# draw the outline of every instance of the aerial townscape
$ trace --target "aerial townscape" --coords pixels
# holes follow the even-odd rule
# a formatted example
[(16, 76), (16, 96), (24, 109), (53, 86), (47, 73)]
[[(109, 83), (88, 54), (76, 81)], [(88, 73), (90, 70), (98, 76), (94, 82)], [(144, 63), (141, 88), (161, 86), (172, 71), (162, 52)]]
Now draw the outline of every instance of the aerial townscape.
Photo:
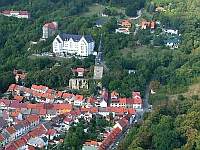
[(114, 0), (0, 0), (0, 150), (126, 150), (200, 150), (200, 145), (200, 102), (200, 8), (198, 0)]

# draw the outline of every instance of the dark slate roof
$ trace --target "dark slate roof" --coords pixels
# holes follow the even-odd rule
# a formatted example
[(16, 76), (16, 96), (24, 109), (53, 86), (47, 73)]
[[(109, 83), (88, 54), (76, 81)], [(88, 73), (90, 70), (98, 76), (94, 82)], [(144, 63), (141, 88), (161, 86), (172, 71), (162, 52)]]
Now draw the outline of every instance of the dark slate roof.
[(2, 116), (1, 118), (0, 116), (0, 121), (1, 119), (0, 124), (0, 129), (3, 128), (5, 128), (7, 125), (6, 119), (5, 121)]
[(31, 114), (39, 114), (39, 110), (37, 109), (32, 109), (31, 112)]
[(180, 38), (178, 37), (173, 37), (171, 38), (170, 38), (164, 41), (164, 43), (172, 43), (176, 44), (180, 43)]
[(44, 125), (46, 129), (52, 129), (52, 126), (50, 122), (45, 123), (42, 125)]
[(44, 137), (41, 137), (45, 143), (49, 140), (48, 139), (45, 135)]
[(23, 128), (23, 125), (20, 123), (13, 126), (16, 130), (19, 130)]
[(8, 139), (10, 136), (6, 130), (5, 132), (3, 132), (1, 133), (5, 139)]
[(109, 21), (107, 19), (101, 18), (95, 21), (96, 26), (97, 25), (103, 25), (107, 23)]
[(77, 35), (71, 34), (61, 33), (63, 34), (59, 34), (59, 35), (63, 41), (66, 40), (68, 40), (72, 38), (73, 40), (73, 41), (77, 42), (81, 40), (80, 39), (84, 36), (84, 37), (88, 43), (90, 43), (94, 41), (91, 35)]

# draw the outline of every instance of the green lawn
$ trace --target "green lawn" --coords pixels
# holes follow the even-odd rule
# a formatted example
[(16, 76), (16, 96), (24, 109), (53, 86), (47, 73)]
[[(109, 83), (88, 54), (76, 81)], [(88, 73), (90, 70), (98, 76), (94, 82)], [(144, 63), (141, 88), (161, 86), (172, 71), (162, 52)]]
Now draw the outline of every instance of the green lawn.
[(96, 15), (100, 15), (104, 9), (105, 7), (105, 6), (98, 4), (93, 4), (93, 5), (89, 7), (89, 11), (86, 12), (82, 14), (82, 15), (86, 17), (89, 16)]

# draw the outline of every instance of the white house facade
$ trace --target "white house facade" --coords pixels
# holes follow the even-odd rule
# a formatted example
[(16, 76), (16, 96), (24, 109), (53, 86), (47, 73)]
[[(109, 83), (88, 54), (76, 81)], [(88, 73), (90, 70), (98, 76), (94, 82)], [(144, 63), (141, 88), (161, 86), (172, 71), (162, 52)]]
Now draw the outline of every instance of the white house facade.
[(57, 22), (50, 22), (52, 23), (47, 23), (43, 26), (42, 30), (43, 28), (43, 34), (42, 38), (45, 39), (50, 38), (48, 37), (53, 36), (56, 32), (58, 28), (58, 26)]
[(92, 54), (94, 49), (95, 43), (91, 35), (87, 35), (81, 36), (83, 35), (77, 35), (67, 34), (63, 33), (63, 34), (56, 35), (58, 36), (54, 39), (53, 44), (53, 52), (56, 54), (67, 54), (81, 56), (86, 57)]

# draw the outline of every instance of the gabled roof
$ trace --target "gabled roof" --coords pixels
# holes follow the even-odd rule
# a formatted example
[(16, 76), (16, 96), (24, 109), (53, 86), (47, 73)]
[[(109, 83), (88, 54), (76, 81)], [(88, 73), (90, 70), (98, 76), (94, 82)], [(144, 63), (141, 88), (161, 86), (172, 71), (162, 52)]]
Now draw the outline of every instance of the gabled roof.
[(63, 41), (66, 41), (67, 39), (67, 41), (71, 39), (73, 39), (73, 41), (77, 42), (81, 40), (82, 37), (84, 37), (87, 42), (90, 43), (94, 41), (91, 35), (83, 35), (85, 36), (81, 35), (77, 35), (71, 34), (62, 33), (60, 34), (59, 35)]
[(30, 115), (25, 119), (31, 123), (34, 122), (39, 121), (39, 116), (37, 115)]
[(0, 106), (4, 106), (9, 107), (11, 101), (6, 99), (0, 99)]
[(64, 98), (64, 99), (73, 97), (74, 95), (70, 93), (63, 93), (62, 98)]
[(49, 135), (54, 135), (58, 132), (54, 129), (49, 129), (46, 134)]
[(61, 98), (63, 94), (64, 93), (60, 91), (59, 90), (56, 94), (57, 97)]
[(0, 142), (1, 142), (5, 140), (2, 134), (0, 134)]
[(73, 106), (70, 104), (53, 104), (53, 109), (56, 110), (64, 110), (65, 109), (72, 110)]
[(7, 133), (9, 132), (3, 132), (1, 133), (5, 140), (6, 139), (7, 139), (11, 136)]
[(42, 123), (41, 125), (40, 125), (29, 133), (30, 136), (34, 138), (35, 137), (42, 136), (40, 135), (46, 134), (47, 130)]
[(14, 91), (17, 85), (15, 84), (11, 84), (8, 89), (8, 91)]
[(5, 147), (5, 150), (16, 150), (17, 148), (14, 143), (11, 143)]
[(122, 128), (122, 129), (126, 127), (128, 124), (128, 120), (124, 118), (123, 118), (119, 120), (118, 123)]
[(76, 95), (75, 98), (75, 100), (79, 101), (83, 101), (84, 99), (85, 98), (81, 95)]
[(16, 131), (14, 127), (12, 126), (9, 127), (5, 129), (10, 135), (15, 133)]
[(31, 138), (29, 134), (25, 134), (27, 135), (24, 135), (20, 138), (23, 139), (27, 142), (30, 138)]
[(56, 30), (58, 26), (56, 22), (50, 22), (52, 23), (47, 23), (43, 26), (48, 28), (51, 29)]
[(25, 98), (22, 96), (15, 95), (14, 98), (16, 100), (20, 102)]
[(17, 124), (13, 126), (15, 129), (15, 130), (19, 130), (23, 128), (24, 127), (22, 123), (18, 123), (20, 124)]
[(17, 149), (25, 145), (26, 145), (26, 143), (25, 139), (21, 138), (17, 140), (14, 142), (14, 146), (15, 145)]

